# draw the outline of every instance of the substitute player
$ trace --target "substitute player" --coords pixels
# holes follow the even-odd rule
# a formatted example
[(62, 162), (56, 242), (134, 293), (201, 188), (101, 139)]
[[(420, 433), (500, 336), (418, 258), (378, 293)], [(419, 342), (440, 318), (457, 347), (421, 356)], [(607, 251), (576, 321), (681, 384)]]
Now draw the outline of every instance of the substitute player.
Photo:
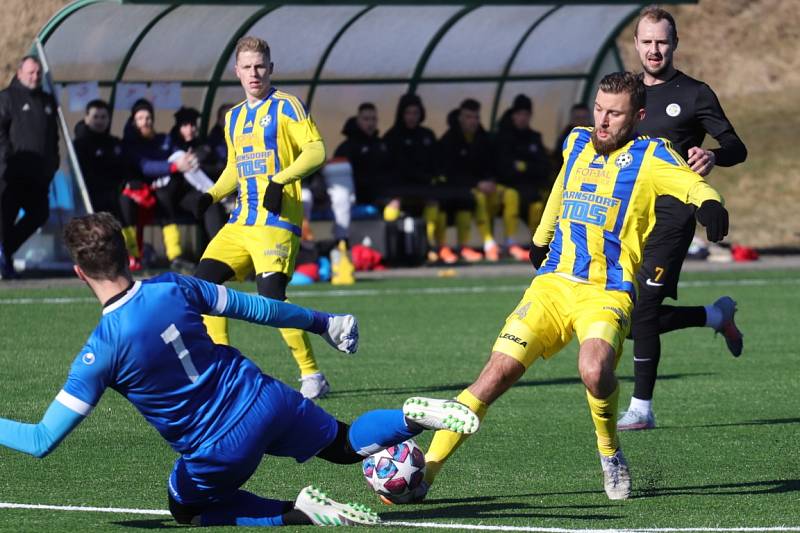
[[(299, 242), (303, 215), (300, 180), (313, 172), (325, 162), (325, 147), (316, 126), (303, 105), (297, 98), (271, 86), (270, 76), (273, 70), (267, 41), (253, 37), (243, 37), (237, 43), (235, 55), (235, 71), (246, 94), (246, 100), (231, 109), (225, 117), (225, 135), (227, 146), (227, 165), (215, 185), (201, 197), (197, 210), (198, 218), (212, 204), (238, 189), (236, 205), (227, 223), (210, 242), (203, 255), (195, 273), (199, 278), (218, 283), (233, 279), (241, 280), (255, 270), (258, 294), (282, 301), (286, 299), (286, 287), (293, 273)], [(316, 362), (307, 334), (299, 330), (282, 328), (281, 333), (301, 370), (301, 393), (312, 400), (323, 396), (331, 389)], [(223, 317), (206, 317), (208, 332), (217, 343), (228, 343), (227, 324)]]
[[(655, 221), (654, 204), (655, 196), (668, 194), (683, 202), (700, 206), (696, 217), (707, 227), (709, 240), (718, 241), (727, 233), (728, 218), (720, 197), (663, 139), (633, 138), (633, 132), (644, 115), (645, 91), (640, 79), (631, 72), (609, 74), (601, 80), (594, 105), (594, 128), (575, 128), (563, 143), (564, 162), (549, 197), (543, 219), (534, 236), (531, 259), (539, 272), (497, 337), (489, 359), (475, 382), (456, 398), (483, 418), (490, 405), (512, 386), (538, 357), (549, 358), (563, 348), (576, 335), (579, 341), (578, 369), (584, 384), (595, 429), (606, 494), (611, 499), (626, 499), (631, 495), (631, 477), (617, 437), (616, 416), (619, 390), (615, 371), (628, 329), (635, 293), (635, 277), (641, 263), (641, 252)], [(465, 439), (453, 432), (437, 431), (426, 455), (426, 483), (416, 496), (421, 499), (446, 460)]]
[(75, 273), (88, 285), (103, 306), (103, 317), (74, 361), (65, 384), (38, 424), (25, 424), (0, 418), (0, 444), (41, 458), (51, 452), (94, 408), (108, 387), (123, 395), (180, 455), (168, 480), (169, 510), (177, 522), (185, 524), (267, 526), (290, 525), (350, 525), (378, 523), (379, 517), (363, 506), (336, 503), (315, 487), (304, 487), (295, 502), (266, 499), (239, 489), (257, 469), (264, 455), (292, 457), (301, 463), (315, 456), (340, 464), (352, 464), (383, 448), (403, 441), (427, 429), (451, 428), (456, 431), (477, 431), (478, 417), (456, 401), (410, 398), (402, 410), (378, 410), (365, 413), (347, 426), (285, 384), (265, 374), (233, 347), (213, 343), (203, 324), (201, 313), (236, 318), (271, 326), (300, 328), (319, 334), (340, 350), (351, 352), (357, 348), (357, 324), (353, 315), (332, 315), (236, 291), (190, 277), (170, 273), (134, 283), (128, 269), (128, 256), (119, 223), (107, 212), (72, 219), (65, 228), (65, 242), (76, 265)]
[[(632, 327), (635, 385), (628, 411), (621, 416), (618, 425), (619, 430), (650, 429), (655, 428), (652, 401), (661, 351), (659, 334), (690, 327), (709, 327), (723, 335), (729, 350), (737, 358), (743, 351), (743, 338), (734, 321), (736, 302), (728, 296), (723, 296), (710, 305), (693, 307), (662, 305), (666, 297), (677, 299), (677, 287), (681, 268), (695, 233), (695, 207), (681, 202), (670, 196), (660, 196), (656, 201), (656, 224), (645, 247), (643, 264), (637, 276), (639, 295), (632, 317)], [(727, 167), (743, 162), (747, 154), (746, 148), (725, 115), (716, 96), (709, 86), (674, 69), (672, 58), (678, 43), (676, 24), (670, 13), (651, 5), (641, 11), (636, 29), (634, 42), (642, 64), (643, 78), (647, 93), (646, 117), (637, 127), (640, 134), (669, 139), (677, 151), (695, 172), (705, 177), (715, 165)], [(700, 148), (707, 133), (719, 143), (719, 148), (709, 150)]]

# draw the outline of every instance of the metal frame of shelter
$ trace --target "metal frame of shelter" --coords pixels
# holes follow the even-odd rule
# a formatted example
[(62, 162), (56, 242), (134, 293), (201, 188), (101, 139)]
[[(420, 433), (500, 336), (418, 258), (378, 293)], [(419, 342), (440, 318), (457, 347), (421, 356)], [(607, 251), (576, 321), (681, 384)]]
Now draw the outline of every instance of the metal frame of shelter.
[[(287, 3), (277, 3), (252, 0), (234, 0), (226, 2), (219, 0), (77, 0), (57, 13), (39, 32), (38, 39), (46, 46), (48, 41), (63, 23), (86, 7), (98, 4), (135, 4), (164, 6), (139, 31), (123, 58), (113, 78), (97, 80), (102, 87), (111, 87), (111, 104), (113, 109), (116, 85), (125, 78), (126, 70), (138, 48), (160, 21), (179, 7), (190, 5), (260, 6), (238, 26), (229, 30), (230, 36), (215, 62), (210, 77), (206, 80), (174, 79), (185, 87), (205, 88), (202, 106), (202, 130), (206, 131), (217, 91), (221, 87), (239, 85), (237, 80), (223, 79), (224, 72), (238, 39), (265, 17), (280, 7), (301, 5), (330, 6), (363, 6), (344, 22), (320, 55), (312, 76), (306, 79), (284, 79), (277, 76), (275, 82), (285, 85), (303, 85), (309, 87), (306, 103), (310, 108), (314, 103), (315, 94), (319, 88), (328, 85), (406, 85), (409, 92), (415, 92), (423, 85), (431, 83), (496, 83), (496, 88), (491, 108), (490, 123), (495, 125), (504, 88), (508, 82), (527, 81), (574, 80), (584, 81), (581, 100), (586, 102), (602, 64), (610, 52), (620, 70), (623, 66), (615, 40), (619, 33), (632, 19), (645, 3), (636, 1), (606, 0), (602, 2), (578, 1), (514, 1), (487, 2), (436, 0), (430, 2), (407, 0), (388, 2), (370, 2), (311, 0)], [(440, 27), (427, 43), (418, 59), (411, 75), (397, 77), (325, 78), (323, 74), (327, 61), (336, 46), (358, 20), (377, 7), (384, 6), (441, 6), (460, 6)], [(481, 6), (512, 6), (516, 5), (546, 5), (551, 6), (530, 23), (513, 48), (508, 58), (498, 58), (503, 65), (502, 74), (495, 76), (425, 76), (425, 69), (438, 46), (458, 21)], [(586, 72), (548, 73), (525, 75), (512, 75), (512, 66), (526, 43), (541, 25), (565, 6), (598, 4), (614, 7), (623, 5), (631, 7), (608, 34), (600, 47), (596, 51), (590, 68)], [(694, 3), (698, 0), (667, 0), (672, 4)], [(138, 81), (146, 83), (151, 80), (124, 80), (133, 83)]]

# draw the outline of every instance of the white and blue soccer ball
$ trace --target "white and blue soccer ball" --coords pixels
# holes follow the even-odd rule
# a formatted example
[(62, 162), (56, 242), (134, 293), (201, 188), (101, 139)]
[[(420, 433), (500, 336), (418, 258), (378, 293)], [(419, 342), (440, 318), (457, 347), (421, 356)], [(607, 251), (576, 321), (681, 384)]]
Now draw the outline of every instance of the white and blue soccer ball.
[(401, 502), (410, 497), (415, 490), (423, 483), (425, 471), (425, 461), (424, 452), (413, 439), (410, 439), (391, 447), (387, 448), (364, 459), (362, 463), (362, 471), (368, 484), (381, 498), (386, 503)]

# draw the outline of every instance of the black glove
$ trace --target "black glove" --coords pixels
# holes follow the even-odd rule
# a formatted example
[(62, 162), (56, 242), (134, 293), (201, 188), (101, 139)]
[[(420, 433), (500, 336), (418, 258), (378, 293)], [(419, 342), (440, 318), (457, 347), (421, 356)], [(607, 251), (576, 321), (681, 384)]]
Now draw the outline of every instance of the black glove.
[(275, 214), (280, 215), (282, 206), (282, 199), (283, 185), (271, 181), (267, 186), (262, 206), (270, 212)]
[(723, 207), (721, 203), (715, 200), (707, 200), (696, 210), (696, 217), (699, 223), (706, 228), (708, 240), (712, 242), (719, 242), (728, 234), (729, 224), (729, 218), (727, 210)]
[(205, 213), (212, 204), (213, 202), (213, 197), (208, 193), (204, 193), (200, 195), (200, 196), (195, 207), (194, 214), (198, 220), (202, 219)]
[(538, 270), (543, 262), (549, 250), (549, 246), (537, 246), (536, 244), (532, 244), (529, 253), (529, 257), (530, 261), (534, 268)]

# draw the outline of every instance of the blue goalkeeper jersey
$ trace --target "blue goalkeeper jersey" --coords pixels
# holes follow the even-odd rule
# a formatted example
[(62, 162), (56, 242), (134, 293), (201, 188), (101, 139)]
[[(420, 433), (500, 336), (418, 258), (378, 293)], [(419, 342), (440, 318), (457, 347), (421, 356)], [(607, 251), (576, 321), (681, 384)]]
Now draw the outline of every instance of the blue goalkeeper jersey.
[(144, 281), (137, 281), (125, 295), (104, 308), (102, 319), (73, 363), (67, 381), (56, 399), (79, 414), (88, 415), (107, 387), (114, 389), (130, 401), (178, 453), (191, 453), (202, 443), (213, 441), (236, 423), (252, 404), (265, 378), (258, 367), (234, 348), (224, 345), (215, 345), (207, 334), (201, 314), (221, 314), (226, 309), (228, 294), (224, 287), (193, 278), (169, 273)]

